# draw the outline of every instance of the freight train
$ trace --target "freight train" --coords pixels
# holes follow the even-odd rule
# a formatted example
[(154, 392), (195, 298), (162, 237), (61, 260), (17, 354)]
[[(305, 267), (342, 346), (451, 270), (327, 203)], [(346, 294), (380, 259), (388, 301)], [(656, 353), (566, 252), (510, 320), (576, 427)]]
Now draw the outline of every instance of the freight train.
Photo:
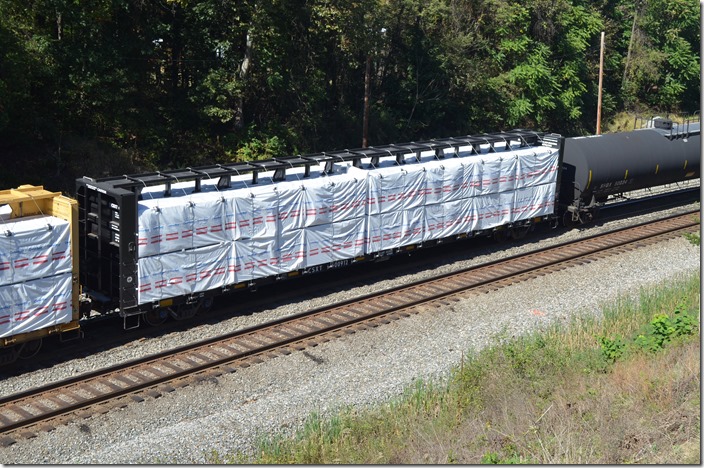
[(635, 190), (700, 178), (700, 122), (678, 124), (658, 117), (636, 131), (568, 139), (556, 134), (521, 130), (389, 145), (95, 179), (87, 176), (76, 180), (75, 200), (31, 185), (0, 192), (0, 361), (31, 357), (39, 348), (42, 338), (57, 334), (64, 340), (81, 336), (80, 323), (95, 316), (120, 316), (124, 329), (159, 324), (168, 318), (185, 319), (211, 306), (213, 297), (305, 275), (377, 260), (443, 243), (480, 236), (492, 236), (499, 239), (524, 237), (538, 223), (575, 225), (589, 222), (609, 197)]

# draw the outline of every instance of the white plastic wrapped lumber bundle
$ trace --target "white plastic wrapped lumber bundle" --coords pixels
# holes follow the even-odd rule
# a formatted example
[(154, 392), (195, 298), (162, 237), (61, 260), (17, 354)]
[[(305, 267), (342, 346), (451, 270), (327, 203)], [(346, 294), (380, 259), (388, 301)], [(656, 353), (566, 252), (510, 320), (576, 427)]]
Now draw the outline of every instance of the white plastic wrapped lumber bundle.
[(367, 209), (367, 172), (349, 165), (337, 165), (338, 169), (345, 172), (327, 177), (320, 177), (301, 182), (305, 188), (303, 192), (303, 204), (302, 209), (305, 214), (304, 223), (305, 227), (327, 224), (364, 217)]
[(70, 322), (72, 317), (72, 264), (69, 222), (46, 214), (21, 218), (7, 219), (1, 224), (0, 241), (0, 338), (8, 337)]
[[(174, 184), (171, 197), (165, 197), (158, 187), (145, 190), (139, 205), (139, 304), (195, 293), (228, 285), (286, 273), (306, 267), (307, 249), (312, 251), (312, 265), (361, 255), (364, 251), (364, 221), (366, 197), (366, 172), (361, 171), (354, 176), (348, 175), (349, 165), (335, 167), (338, 173), (321, 177), (319, 173), (309, 179), (296, 178), (285, 182), (273, 183), (262, 175), (258, 185), (247, 184), (245, 177), (233, 180), (232, 188), (217, 190), (212, 182), (204, 181), (201, 193), (194, 193), (185, 183)], [(200, 274), (211, 270), (219, 273), (213, 275)]]
[(144, 257), (200, 247), (219, 243), (225, 241), (225, 204), (217, 192), (195, 194), (188, 196), (176, 196), (164, 198), (151, 198), (145, 193), (145, 199), (138, 203), (138, 252), (140, 257)]
[(232, 244), (236, 282), (250, 281), (256, 279), (277, 275), (305, 267), (304, 251), (304, 230), (295, 230), (291, 232), (282, 233), (278, 236), (264, 237), (258, 237), (236, 241)]
[(305, 228), (305, 267), (311, 267), (341, 260), (351, 259), (365, 254), (365, 229), (366, 225), (364, 217), (360, 217), (326, 224), (310, 226)]
[(72, 317), (71, 297), (72, 293), (72, 275), (70, 271), (61, 274), (8, 285), (0, 286), (0, 338), (12, 336), (70, 322)]
[(77, 202), (56, 192), (50, 192), (39, 186), (23, 185), (13, 189), (0, 190), (0, 346), (9, 346), (43, 337), (53, 333), (62, 333), (78, 329), (78, 258), (72, 255), (79, 240), (71, 234), (77, 218)]
[(72, 265), (70, 247), (70, 230), (68, 222), (52, 216), (38, 216), (11, 219), (0, 223), (0, 285), (7, 285), (54, 275), (70, 272)]
[(400, 166), (390, 159), (369, 171), (369, 192), (367, 254), (412, 244), (479, 230), (483, 230), (553, 212), (558, 155), (556, 150), (545, 147), (529, 147), (512, 150), (501, 149), (497, 152), (471, 155), (468, 151), (460, 152), (460, 157), (447, 156), (439, 160), (432, 156), (423, 158), (421, 164), (413, 163)]
[(377, 169), (368, 170), (368, 208), (367, 212), (370, 216), (385, 213), (394, 213), (410, 208), (423, 206), (430, 202), (427, 199), (434, 188), (427, 186), (428, 172), (428, 165), (411, 164), (403, 166), (384, 165)]
[(554, 212), (555, 207), (556, 183), (548, 183), (531, 187), (527, 187), (516, 190), (511, 215), (512, 221), (533, 218), (550, 214)]
[(473, 221), (477, 218), (472, 216), (472, 204), (469, 199), (461, 199), (443, 203), (427, 205), (424, 212), (425, 222), (424, 241), (432, 240), (468, 232), (477, 228)]
[(327, 177), (306, 181), (304, 193), (305, 212), (304, 233), (305, 248), (304, 253), (305, 267), (312, 267), (336, 261), (350, 259), (365, 254), (366, 217), (368, 198), (368, 175), (365, 171), (346, 164), (336, 166), (341, 173)]
[(165, 299), (182, 295), (187, 295), (220, 287), (235, 282), (234, 268), (229, 267), (233, 263), (232, 258), (231, 243), (224, 242), (218, 244), (159, 255), (140, 258), (138, 262), (138, 270), (139, 276), (138, 291), (139, 303), (143, 303)]
[(470, 196), (470, 189), (469, 184), (474, 174), (478, 172), (478, 166), (481, 161), (470, 158), (448, 158), (450, 159), (429, 161), (426, 165), (427, 169), (426, 174), (426, 205), (462, 199)]
[(312, 177), (303, 179), (293, 169), (288, 181), (275, 183), (260, 174), (260, 184), (248, 186), (246, 177), (233, 180), (233, 188), (216, 190), (212, 183), (203, 182), (203, 193), (192, 193), (172, 187), (172, 198), (154, 197), (145, 192), (140, 208), (139, 303), (149, 302), (277, 275), (389, 249), (497, 226), (553, 212), (558, 152), (543, 146), (471, 155), (467, 150), (458, 157), (437, 160), (432, 157), (400, 166), (392, 160), (384, 160), (377, 168), (361, 169), (348, 164), (335, 164), (335, 174), (326, 175), (312, 171)]
[(422, 218), (424, 208), (433, 189), (427, 186), (428, 173), (426, 164), (409, 164), (404, 166), (390, 165), (391, 161), (384, 161), (379, 168), (370, 170), (367, 177), (369, 190), (368, 200), (367, 235), (366, 253), (373, 253), (419, 242), (424, 229)]

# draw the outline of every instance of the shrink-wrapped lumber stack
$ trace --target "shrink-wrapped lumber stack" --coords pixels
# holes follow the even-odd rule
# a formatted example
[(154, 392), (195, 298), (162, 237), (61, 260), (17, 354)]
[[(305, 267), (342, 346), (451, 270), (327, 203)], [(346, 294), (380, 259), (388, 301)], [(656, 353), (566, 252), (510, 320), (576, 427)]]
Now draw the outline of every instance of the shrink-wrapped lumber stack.
[[(75, 319), (73, 278), (75, 274), (72, 247), (70, 203), (58, 194), (45, 191), (40, 187), (25, 186), (20, 188), (0, 192), (0, 202), (5, 208), (0, 216), (0, 338), (13, 337), (67, 324)], [(49, 211), (61, 211), (67, 220), (48, 214), (24, 216), (19, 213), (22, 203), (27, 204), (25, 208), (29, 212), (41, 211), (40, 205)], [(32, 199), (33, 194), (45, 198), (37, 200)], [(6, 205), (2, 201), (11, 202)]]
[(403, 165), (392, 159), (373, 165), (363, 161), (360, 167), (347, 163), (335, 164), (333, 172), (313, 171), (305, 179), (301, 168), (291, 168), (285, 181), (275, 182), (262, 176), (256, 185), (234, 178), (230, 187), (218, 189), (215, 182), (203, 181), (198, 193), (188, 183), (174, 184), (168, 198), (160, 186), (144, 188), (138, 210), (139, 304), (284, 274), (410, 245), (513, 223), (554, 212), (558, 150), (541, 146), (472, 153), (471, 149), (438, 159), (435, 154), (409, 157)]

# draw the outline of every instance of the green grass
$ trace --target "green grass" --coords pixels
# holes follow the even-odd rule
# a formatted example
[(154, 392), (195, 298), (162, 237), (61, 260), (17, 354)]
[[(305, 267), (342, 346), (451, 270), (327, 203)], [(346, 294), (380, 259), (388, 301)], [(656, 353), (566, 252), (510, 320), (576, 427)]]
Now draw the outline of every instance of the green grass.
[(444, 384), (419, 381), (408, 388), (403, 397), (368, 412), (349, 408), (326, 420), (313, 414), (294, 438), (272, 437), (262, 439), (254, 458), (239, 454), (223, 456), (213, 452), (209, 460), (222, 463), (308, 464), (505, 463), (593, 463), (699, 463), (700, 394), (699, 387), (699, 274), (669, 282), (658, 289), (641, 289), (639, 301), (623, 298), (604, 307), (601, 321), (588, 316), (576, 317), (567, 325), (556, 325), (546, 331), (513, 339), (497, 336), (496, 345), (464, 358)]

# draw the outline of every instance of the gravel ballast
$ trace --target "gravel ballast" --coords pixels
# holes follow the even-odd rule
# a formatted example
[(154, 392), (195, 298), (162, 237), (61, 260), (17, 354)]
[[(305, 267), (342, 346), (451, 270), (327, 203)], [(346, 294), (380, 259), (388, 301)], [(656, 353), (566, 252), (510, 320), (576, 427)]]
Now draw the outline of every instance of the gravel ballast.
[[(448, 307), (416, 315), (247, 368), (103, 415), (79, 422), (0, 449), (0, 462), (29, 464), (138, 463), (204, 463), (214, 449), (221, 455), (237, 450), (250, 451), (260, 434), (282, 431), (290, 434), (312, 411), (326, 414), (346, 406), (366, 407), (396, 397), (417, 378), (442, 379), (468, 349), (478, 350), (494, 341), (498, 335), (518, 335), (577, 314), (599, 314), (602, 303), (623, 294), (637, 295), (640, 287), (647, 287), (700, 270), (699, 248), (680, 238), (565, 270), (465, 300)], [(613, 228), (637, 220), (609, 222), (586, 231), (573, 230), (558, 237), (447, 265), (412, 275), (390, 279), (368, 289), (358, 288), (307, 301), (288, 304), (254, 316), (232, 318), (217, 324), (195, 327), (187, 332), (146, 339), (81, 360), (76, 360), (0, 382), (0, 394), (4, 395), (77, 374), (300, 311), (451, 270)]]

